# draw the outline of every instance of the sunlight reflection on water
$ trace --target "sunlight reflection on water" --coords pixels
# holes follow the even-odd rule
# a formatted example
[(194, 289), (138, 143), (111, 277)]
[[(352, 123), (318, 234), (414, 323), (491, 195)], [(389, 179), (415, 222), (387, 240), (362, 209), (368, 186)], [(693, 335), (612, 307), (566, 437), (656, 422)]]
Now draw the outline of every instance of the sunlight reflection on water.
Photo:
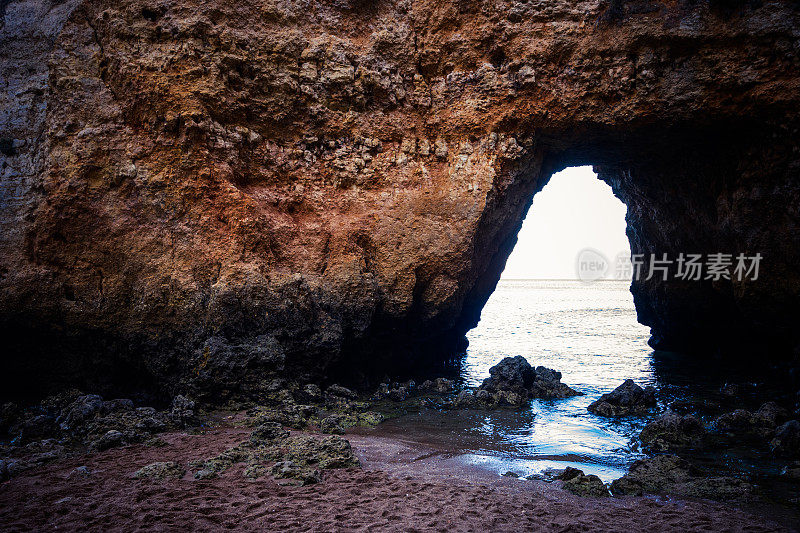
[(381, 425), (381, 431), (423, 441), (464, 457), (469, 462), (502, 472), (510, 470), (523, 476), (538, 472), (545, 468), (573, 465), (608, 481), (622, 475), (629, 464), (642, 456), (629, 444), (647, 421), (641, 418), (606, 419), (589, 413), (586, 406), (630, 377), (642, 385), (655, 383), (650, 347), (646, 344), (650, 330), (638, 323), (627, 281), (609, 281), (586, 285), (576, 281), (501, 281), (483, 311), (479, 325), (468, 334), (470, 344), (462, 366), (462, 378), (466, 385), (478, 386), (488, 374), (489, 368), (506, 356), (523, 355), (534, 366), (542, 365), (563, 372), (562, 381), (585, 395), (561, 400), (533, 400), (528, 410), (458, 411), (440, 411), (430, 410), (388, 421)]
[[(649, 328), (638, 324), (628, 281), (605, 281), (587, 285), (577, 281), (502, 280), (483, 311), (479, 325), (468, 334), (470, 343), (462, 370), (466, 384), (477, 386), (488, 376), (488, 369), (505, 356), (523, 355), (534, 366), (541, 365), (561, 371), (563, 382), (586, 395), (564, 400), (532, 402), (531, 417), (511, 417), (499, 426), (487, 427), (509, 446), (512, 456), (533, 458), (540, 457), (578, 456), (588, 463), (623, 468), (640, 455), (628, 448), (631, 437), (639, 431), (644, 421), (637, 419), (609, 420), (589, 414), (586, 406), (630, 377), (642, 386), (655, 383), (648, 344)], [(483, 455), (493, 450), (475, 450)]]

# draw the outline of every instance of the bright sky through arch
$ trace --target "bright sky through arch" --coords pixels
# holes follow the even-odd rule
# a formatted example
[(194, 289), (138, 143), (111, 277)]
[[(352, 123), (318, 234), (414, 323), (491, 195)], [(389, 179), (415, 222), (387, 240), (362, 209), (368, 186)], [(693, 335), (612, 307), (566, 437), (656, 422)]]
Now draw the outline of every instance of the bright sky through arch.
[(502, 279), (576, 279), (576, 257), (582, 249), (591, 248), (598, 250), (608, 258), (611, 268), (607, 277), (613, 277), (615, 260), (619, 253), (630, 254), (625, 222), (626, 206), (614, 196), (610, 186), (598, 179), (590, 166), (568, 168), (554, 175), (546, 186), (536, 195), (518, 236), (518, 240), (502, 274)]

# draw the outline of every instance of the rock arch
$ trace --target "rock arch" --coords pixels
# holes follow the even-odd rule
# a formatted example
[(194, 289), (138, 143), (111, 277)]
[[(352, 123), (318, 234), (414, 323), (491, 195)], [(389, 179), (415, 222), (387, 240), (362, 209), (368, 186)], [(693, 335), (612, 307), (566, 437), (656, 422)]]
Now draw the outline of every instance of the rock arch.
[(1, 120), (3, 153), (0, 276), (2, 330), (9, 343), (8, 363), (23, 384), (59, 362), (73, 373), (106, 384), (114, 371), (161, 386), (211, 394), (256, 393), (277, 385), (274, 379), (323, 379), (333, 364), (360, 365), (440, 354), (459, 345), (496, 283), (531, 199), (555, 170), (590, 163), (628, 206), (628, 232), (634, 252), (761, 252), (764, 257), (759, 283), (637, 283), (632, 288), (641, 322), (652, 327), (656, 345), (683, 350), (729, 350), (745, 341), (778, 356), (797, 347), (800, 188), (798, 184), (798, 7), (792, 1), (774, 0), (756, 4), (645, 2), (475, 0), (435, 2), (234, 2), (70, 1), (60, 4), (11, 1), (2, 17), (2, 71), (10, 83)]

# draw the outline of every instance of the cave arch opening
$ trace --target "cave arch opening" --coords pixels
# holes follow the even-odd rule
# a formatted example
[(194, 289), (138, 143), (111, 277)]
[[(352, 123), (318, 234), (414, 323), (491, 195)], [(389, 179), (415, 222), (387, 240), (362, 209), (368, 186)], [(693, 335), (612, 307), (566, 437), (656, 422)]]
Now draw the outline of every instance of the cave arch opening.
[[(488, 368), (506, 356), (524, 355), (534, 365), (543, 364), (568, 373), (585, 385), (600, 387), (632, 372), (643, 375), (650, 373), (649, 328), (638, 322), (630, 287), (632, 272), (626, 218), (627, 207), (589, 166), (567, 168), (554, 174), (533, 198), (498, 283), (482, 310), (478, 324), (467, 333), (469, 344), (464, 357), (462, 373), (467, 382), (478, 384), (488, 373)], [(602, 272), (589, 271), (597, 262)]]

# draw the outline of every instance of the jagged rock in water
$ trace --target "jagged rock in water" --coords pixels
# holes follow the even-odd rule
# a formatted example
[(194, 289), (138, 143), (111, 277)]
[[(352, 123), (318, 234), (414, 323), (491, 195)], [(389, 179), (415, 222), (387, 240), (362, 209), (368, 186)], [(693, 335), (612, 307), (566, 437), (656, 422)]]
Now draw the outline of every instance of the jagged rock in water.
[(536, 373), (534, 369), (524, 357), (520, 356), (514, 357), (506, 357), (489, 369), (490, 377), (485, 379), (481, 388), (490, 392), (495, 392), (501, 390), (511, 391), (521, 395), (527, 395), (530, 388), (536, 378)]
[(505, 403), (513, 405), (519, 404), (530, 398), (550, 399), (555, 398), (564, 398), (581, 394), (560, 382), (561, 373), (541, 366), (534, 369), (523, 356), (507, 357), (489, 369), (490, 377), (485, 379), (479, 389), (491, 393), (495, 396), (501, 395), (495, 400), (499, 403)]
[(669, 409), (661, 416), (644, 427), (640, 435), (640, 439), (644, 448), (651, 452), (658, 453), (696, 448), (702, 446), (708, 435), (707, 431), (701, 420), (692, 415), (679, 415)]
[(647, 412), (656, 405), (655, 387), (648, 386), (643, 389), (630, 379), (628, 379), (621, 385), (609, 393), (604, 394), (597, 400), (587, 407), (590, 412), (602, 416), (613, 417), (635, 415), (640, 415)]
[(660, 455), (654, 457), (637, 461), (631, 466), (627, 474), (611, 483), (611, 492), (616, 495), (672, 494), (687, 497), (694, 497), (725, 500), (745, 495), (753, 491), (752, 485), (736, 478), (724, 476), (705, 475), (686, 461), (674, 455)]
[(504, 268), (532, 198), (561, 167), (590, 163), (626, 205), (632, 253), (646, 255), (641, 271), (648, 272), (649, 254), (726, 253), (764, 256), (756, 281), (728, 276), (697, 282), (645, 275), (631, 284), (639, 320), (651, 328), (653, 346), (683, 351), (728, 353), (758, 346), (758, 353), (786, 354), (799, 342), (800, 249), (795, 238), (800, 201), (797, 142), (800, 119), (796, 38), (800, 9), (796, 2), (760, 2), (724, 13), (707, 2), (663, 3), (657, 15), (621, 7), (612, 18), (604, 1), (517, 2), (506, 10), (473, 8), (455, 0), (387, 3), (379, 8), (343, 1), (249, 3), (213, 0), (160, 4), (156, 12), (145, 0), (9, 0), (0, 30), (0, 74), (6, 83), (0, 121), (0, 335), (4, 340), (6, 385), (21, 393), (69, 382), (187, 392), (196, 400), (224, 401), (235, 395), (257, 398), (293, 380), (306, 383), (336, 374), (356, 378), (450, 357), (464, 346), (464, 335), (477, 321)]

